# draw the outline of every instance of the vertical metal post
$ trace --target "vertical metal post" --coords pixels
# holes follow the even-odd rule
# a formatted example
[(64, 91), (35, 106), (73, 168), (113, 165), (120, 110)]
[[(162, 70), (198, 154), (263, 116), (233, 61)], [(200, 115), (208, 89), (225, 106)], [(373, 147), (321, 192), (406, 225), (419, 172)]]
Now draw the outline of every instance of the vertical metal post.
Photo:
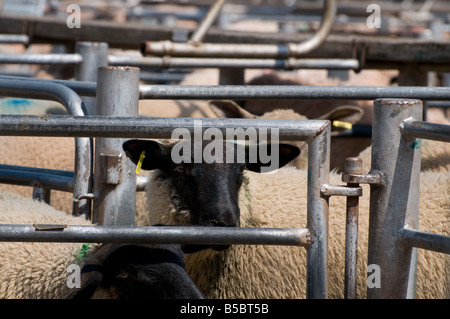
[(307, 226), (311, 233), (312, 240), (312, 244), (307, 253), (307, 298), (313, 299), (327, 298), (327, 259), (328, 237), (328, 196), (321, 197), (321, 186), (329, 182), (330, 152), (330, 126), (328, 125), (326, 129), (317, 136), (309, 143), (308, 150), (308, 168), (307, 191)]
[[(78, 81), (82, 81), (97, 82), (97, 70), (99, 67), (108, 65), (108, 43), (100, 42), (77, 42), (76, 45), (75, 51), (81, 55), (83, 59), (81, 63), (76, 67), (75, 74), (75, 79)], [(93, 115), (96, 114), (96, 97), (82, 97), (83, 100), (89, 115)]]
[[(114, 138), (95, 138), (95, 160), (94, 191), (95, 197), (93, 222), (104, 225), (134, 225), (136, 192), (136, 181), (135, 168), (131, 161), (126, 161), (126, 156), (122, 149), (122, 144), (125, 139)], [(97, 95), (97, 115), (108, 116), (137, 116), (138, 112), (139, 92), (139, 79), (140, 73), (139, 68), (129, 67), (117, 67), (107, 66), (98, 68)]]
[(51, 192), (51, 190), (50, 189), (46, 189), (41, 186), (40, 183), (35, 183), (33, 187), (33, 191), (32, 198), (36, 200), (50, 204)]
[[(359, 196), (347, 196), (346, 211), (346, 239), (345, 248), (346, 246), (345, 255), (345, 284), (344, 297), (347, 299), (356, 299), (357, 295), (357, 260), (358, 238)], [(345, 166), (345, 174), (354, 174), (359, 175), (363, 174), (363, 166), (362, 159), (350, 157), (346, 159)], [(347, 187), (358, 187), (360, 183), (347, 183)]]
[(410, 118), (421, 121), (422, 115), (422, 102), (418, 100), (384, 99), (377, 99), (374, 103), (374, 114), (372, 140), (372, 170), (381, 171), (385, 176), (385, 185), (371, 185), (368, 261), (371, 269), (379, 269), (379, 275), (372, 278), (379, 279), (379, 283), (368, 284), (367, 294), (369, 298), (406, 298), (413, 297), (415, 289), (416, 267), (416, 249), (401, 244), (398, 240), (398, 232), (406, 225), (417, 230), (418, 221), (420, 162), (420, 144), (416, 138), (403, 136), (399, 128), (403, 120)]

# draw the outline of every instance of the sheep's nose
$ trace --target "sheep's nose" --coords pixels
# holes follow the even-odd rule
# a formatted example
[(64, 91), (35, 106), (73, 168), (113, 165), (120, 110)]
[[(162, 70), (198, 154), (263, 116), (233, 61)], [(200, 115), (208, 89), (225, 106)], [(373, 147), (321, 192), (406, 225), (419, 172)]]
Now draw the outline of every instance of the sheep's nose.
[(240, 223), (239, 221), (239, 217), (240, 216), (230, 212), (222, 215), (224, 216), (220, 218), (210, 218), (203, 220), (202, 224), (206, 226), (223, 227), (239, 227)]

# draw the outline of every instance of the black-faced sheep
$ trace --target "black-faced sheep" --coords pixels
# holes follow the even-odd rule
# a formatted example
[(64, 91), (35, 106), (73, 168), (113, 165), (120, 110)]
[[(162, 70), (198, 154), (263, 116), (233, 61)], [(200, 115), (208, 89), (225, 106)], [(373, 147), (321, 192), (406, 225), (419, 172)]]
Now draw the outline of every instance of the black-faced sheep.
[[(34, 299), (49, 298), (197, 298), (203, 297), (186, 272), (184, 265), (184, 258), (180, 245), (138, 245), (116, 244), (51, 243), (41, 242), (0, 242), (0, 298), (15, 299), (30, 298)], [(45, 204), (2, 191), (0, 195), (0, 224), (37, 224), (92, 225), (82, 217), (74, 217)], [(80, 277), (74, 277), (78, 268)]]
[[(187, 270), (199, 288), (208, 298), (304, 298), (306, 286), (306, 250), (298, 247), (274, 246), (255, 246), (235, 245), (223, 251), (205, 250), (186, 255)], [(306, 223), (306, 196), (307, 172), (290, 167), (280, 169), (274, 174), (259, 174), (249, 171), (242, 172), (242, 183), (235, 190), (235, 195), (239, 202), (241, 227), (304, 227)], [(438, 172), (422, 172), (420, 179), (420, 209), (419, 229), (449, 236), (450, 201), (448, 195), (449, 175)], [(149, 224), (183, 225), (192, 223), (193, 219), (184, 213), (194, 211), (178, 204), (183, 201), (183, 194), (175, 189), (171, 175), (163, 170), (157, 170), (152, 174), (147, 190), (149, 217)], [(329, 210), (328, 297), (333, 298), (342, 298), (344, 289), (345, 197), (331, 197)], [(450, 256), (418, 249), (417, 298), (449, 298)], [(358, 298), (365, 298), (367, 289), (367, 263), (369, 199), (367, 195), (360, 199), (360, 206), (358, 251)], [(330, 173), (330, 184), (341, 184), (340, 174)], [(363, 194), (370, 194), (368, 185), (363, 185)], [(197, 193), (202, 193), (204, 189), (197, 184)], [(216, 175), (216, 181), (220, 183), (220, 177)]]

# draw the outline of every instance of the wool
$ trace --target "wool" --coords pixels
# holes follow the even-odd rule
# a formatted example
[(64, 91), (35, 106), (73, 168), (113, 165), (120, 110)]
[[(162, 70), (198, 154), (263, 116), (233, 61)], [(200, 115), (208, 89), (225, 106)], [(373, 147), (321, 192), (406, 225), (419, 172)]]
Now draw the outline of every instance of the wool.
[[(79, 252), (83, 247), (83, 243), (52, 243), (20, 242), (0, 242), (0, 298), (10, 298), (15, 299), (20, 298), (64, 298), (70, 290), (66, 284), (68, 274), (67, 267), (71, 264), (75, 264)], [(74, 217), (45, 204), (4, 191), (0, 191), (0, 224), (56, 224), (79, 225), (90, 225), (90, 222), (81, 217)]]
[[(224, 251), (206, 250), (186, 255), (186, 269), (200, 290), (209, 298), (306, 298), (306, 249), (301, 247), (244, 245), (234, 245)], [(248, 182), (244, 192), (240, 191), (241, 227), (306, 227), (306, 196), (307, 172), (292, 167), (280, 168), (276, 173), (264, 174), (245, 172)], [(448, 235), (450, 226), (449, 175), (437, 172), (421, 172), (419, 230)], [(343, 298), (344, 289), (345, 241), (345, 197), (336, 196), (329, 199), (328, 286), (328, 298)], [(444, 254), (418, 249), (417, 298), (450, 298), (450, 256)], [(154, 224), (161, 223), (171, 225), (184, 224), (182, 219), (177, 220), (174, 208), (170, 200), (170, 181), (165, 178), (157, 178), (158, 173), (154, 172), (147, 188), (147, 196), (149, 208), (149, 223)], [(364, 194), (360, 199), (358, 252), (358, 298), (366, 298), (367, 258), (370, 190), (368, 185), (361, 185)], [(338, 185), (342, 184), (340, 174), (330, 173), (330, 183)]]

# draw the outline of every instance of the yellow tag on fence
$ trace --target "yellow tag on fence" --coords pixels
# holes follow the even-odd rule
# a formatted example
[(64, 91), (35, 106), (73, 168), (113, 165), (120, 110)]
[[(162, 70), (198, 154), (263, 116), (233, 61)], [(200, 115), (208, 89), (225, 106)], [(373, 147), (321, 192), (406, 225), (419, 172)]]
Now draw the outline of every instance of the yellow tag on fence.
[(140, 155), (139, 160), (137, 164), (136, 171), (135, 171), (137, 175), (141, 172), (140, 171), (143, 161), (145, 157), (145, 151), (142, 151)]

